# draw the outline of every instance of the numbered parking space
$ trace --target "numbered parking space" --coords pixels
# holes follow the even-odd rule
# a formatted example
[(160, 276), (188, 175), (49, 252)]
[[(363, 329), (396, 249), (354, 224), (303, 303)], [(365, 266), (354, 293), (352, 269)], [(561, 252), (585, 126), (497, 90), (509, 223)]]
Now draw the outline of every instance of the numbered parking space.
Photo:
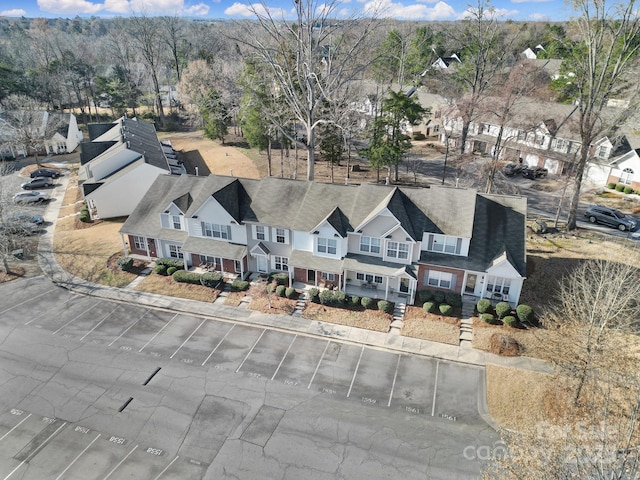
[[(283, 332), (232, 322), (226, 322), (190, 315), (80, 296), (41, 282), (39, 290), (29, 283), (29, 296), (18, 288), (10, 298), (0, 322), (20, 322), (31, 327), (46, 329), (55, 334), (83, 342), (99, 344), (171, 361), (182, 362), (196, 368), (210, 368), (224, 370), (325, 394), (334, 398), (359, 402), (367, 406), (398, 409), (406, 412), (471, 423), (481, 422), (477, 408), (479, 369), (429, 358), (391, 352), (319, 338)], [(33, 309), (27, 298), (40, 298)]]
[(136, 444), (123, 437), (105, 432), (98, 432), (84, 426), (59, 419), (39, 416), (22, 410), (14, 409), (0, 416), (0, 469), (0, 478), (7, 480), (13, 479), (36, 480), (48, 479), (85, 480), (117, 478), (138, 478), (163, 480), (178, 479), (202, 479), (208, 464), (199, 460), (170, 455), (159, 447)]

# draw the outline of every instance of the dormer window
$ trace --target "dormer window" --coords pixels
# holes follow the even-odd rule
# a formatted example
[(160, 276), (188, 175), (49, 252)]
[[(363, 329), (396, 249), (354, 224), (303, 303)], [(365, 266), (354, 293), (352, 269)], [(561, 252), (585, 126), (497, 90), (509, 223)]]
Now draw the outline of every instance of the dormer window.
[(182, 228), (181, 224), (181, 220), (180, 216), (176, 215), (172, 215), (172, 221), (173, 229), (181, 230)]
[(409, 245), (406, 243), (391, 241), (387, 242), (387, 256), (389, 257), (401, 259), (408, 259), (409, 249)]
[(280, 228), (276, 228), (276, 242), (279, 243), (286, 243), (285, 234), (285, 229)]
[(363, 252), (373, 253), (380, 254), (380, 239), (378, 238), (362, 236), (360, 240), (360, 251)]
[(429, 234), (427, 248), (428, 251), (459, 255), (461, 253), (462, 239), (457, 237), (441, 235), (442, 234)]
[(226, 225), (213, 224), (205, 222), (201, 222), (202, 235), (207, 237), (218, 238), (227, 240), (231, 240), (231, 231), (230, 226)]
[(317, 249), (318, 253), (323, 253), (333, 255), (337, 254), (337, 241), (334, 239), (329, 239), (320, 237), (318, 238)]

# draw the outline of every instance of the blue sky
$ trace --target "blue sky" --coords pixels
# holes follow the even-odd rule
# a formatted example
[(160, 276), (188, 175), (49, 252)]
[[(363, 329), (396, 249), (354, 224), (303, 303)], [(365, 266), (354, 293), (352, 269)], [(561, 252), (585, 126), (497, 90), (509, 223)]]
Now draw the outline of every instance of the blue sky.
[[(76, 16), (98, 16), (109, 17), (121, 15), (128, 15), (133, 11), (143, 11), (153, 14), (176, 14), (188, 17), (224, 19), (239, 18), (252, 18), (248, 8), (251, 0), (0, 0), (0, 16), (48, 17), (52, 18), (59, 17), (72, 18)], [(376, 5), (382, 6), (386, 16), (406, 20), (455, 20), (463, 17), (471, 2), (463, 0), (341, 0), (336, 12), (347, 17), (349, 13), (372, 10)], [(538, 21), (558, 21), (567, 20), (572, 14), (563, 0), (492, 0), (492, 5), (503, 19)], [(263, 0), (264, 4), (277, 16), (291, 17), (292, 0)], [(319, 6), (323, 4), (323, 0), (314, 0)]]

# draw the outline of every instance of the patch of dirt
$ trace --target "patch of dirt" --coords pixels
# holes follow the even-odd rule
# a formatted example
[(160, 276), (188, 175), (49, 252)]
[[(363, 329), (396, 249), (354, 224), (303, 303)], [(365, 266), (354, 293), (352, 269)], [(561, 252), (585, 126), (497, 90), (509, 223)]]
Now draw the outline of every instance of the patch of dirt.
[(247, 308), (269, 314), (276, 314), (291, 315), (295, 309), (296, 301), (272, 294), (268, 296), (264, 293), (257, 296), (253, 296)]
[(141, 275), (148, 265), (146, 261), (135, 259), (134, 260), (132, 268), (126, 272), (123, 272), (118, 265), (118, 259), (123, 258), (122, 252), (114, 253), (107, 261), (106, 265), (109, 270), (113, 272), (120, 272), (127, 273), (131, 274), (135, 276)]
[(421, 308), (413, 306), (408, 306), (405, 311), (405, 315), (403, 319), (403, 326), (401, 330), (401, 335), (416, 338), (454, 345), (459, 345), (460, 337), (460, 321), (458, 318), (450, 317), (428, 313)]
[(0, 271), (0, 283), (4, 283), (8, 282), (22, 278), (26, 276), (26, 270), (24, 267), (14, 266), (16, 267), (11, 267), (10, 272)]
[(225, 300), (224, 304), (228, 306), (236, 307), (240, 305), (245, 297), (247, 296), (247, 292), (229, 292), (225, 299)]
[(492, 336), (499, 335), (513, 338), (520, 346), (519, 355), (545, 359), (545, 340), (554, 334), (542, 328), (531, 327), (526, 329), (509, 327), (504, 325), (492, 325), (485, 322), (477, 317), (473, 317), (472, 322), (473, 334), (472, 347), (478, 349), (494, 353), (498, 353), (492, 344)]
[(302, 314), (303, 318), (359, 328), (386, 333), (389, 330), (392, 319), (392, 315), (378, 310), (368, 309), (357, 310), (353, 309), (332, 307), (316, 303), (308, 302)]

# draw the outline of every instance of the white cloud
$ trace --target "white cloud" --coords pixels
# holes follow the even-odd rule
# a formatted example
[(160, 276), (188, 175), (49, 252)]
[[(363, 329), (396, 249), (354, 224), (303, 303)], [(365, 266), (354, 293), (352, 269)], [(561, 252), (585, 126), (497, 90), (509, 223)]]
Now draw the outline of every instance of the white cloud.
[(37, 4), (41, 10), (49, 13), (60, 14), (93, 14), (97, 13), (103, 9), (103, 5), (84, 0), (38, 0)]
[(533, 13), (529, 15), (529, 19), (536, 21), (549, 21), (551, 20), (549, 14)]
[(374, 0), (364, 4), (363, 11), (367, 14), (380, 13), (384, 17), (400, 19), (425, 20), (437, 20), (452, 19), (457, 16), (455, 10), (449, 5), (443, 1), (439, 1), (432, 7), (420, 4), (404, 5), (400, 3), (393, 3), (392, 0)]
[(8, 10), (0, 11), (0, 16), (5, 16), (9, 17), (18, 16), (25, 16), (27, 12), (23, 9), (10, 9), (12, 10)]
[[(519, 10), (510, 10), (502, 8), (495, 8), (493, 11), (493, 16), (497, 19), (504, 19), (509, 18), (516, 15), (520, 13)], [(459, 19), (464, 19), (474, 17), (477, 9), (473, 7), (469, 7), (460, 15)], [(487, 11), (487, 15), (489, 14)]]
[(199, 3), (201, 4), (194, 5), (183, 9), (183, 14), (188, 15), (198, 16), (205, 15), (209, 12), (209, 6), (203, 3)]
[(279, 8), (271, 8), (259, 3), (247, 5), (236, 2), (231, 6), (224, 10), (224, 14), (230, 16), (253, 17), (257, 14), (261, 16), (270, 16), (274, 18), (291, 18), (292, 12)]

